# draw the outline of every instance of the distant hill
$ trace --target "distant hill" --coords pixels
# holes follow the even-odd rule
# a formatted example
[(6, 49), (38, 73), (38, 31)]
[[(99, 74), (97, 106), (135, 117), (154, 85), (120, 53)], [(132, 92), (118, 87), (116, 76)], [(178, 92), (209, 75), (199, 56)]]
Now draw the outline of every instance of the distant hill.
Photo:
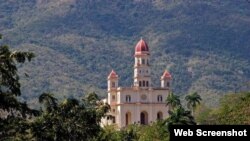
[[(155, 86), (159, 85), (159, 79), (165, 68), (173, 74), (173, 89), (176, 94), (182, 95), (192, 92), (197, 91), (208, 105), (216, 104), (220, 95), (229, 92), (245, 90), (249, 89), (246, 85), (250, 80), (250, 3), (246, 0), (150, 0), (121, 0), (117, 1), (103, 0), (9, 0), (0, 2), (0, 31), (4, 36), (2, 43), (10, 45), (16, 49), (33, 51), (37, 57), (30, 63), (19, 66), (22, 85), (23, 98), (30, 103), (36, 103), (35, 98), (43, 92), (52, 92), (61, 97), (73, 96), (80, 97), (88, 92), (95, 91), (104, 97), (106, 93), (106, 78), (111, 69), (115, 69), (120, 77), (120, 84), (130, 86), (132, 82), (133, 64), (133, 53), (135, 45), (141, 36), (146, 40), (150, 48), (153, 80)], [(24, 73), (28, 73), (29, 77), (25, 77)]]

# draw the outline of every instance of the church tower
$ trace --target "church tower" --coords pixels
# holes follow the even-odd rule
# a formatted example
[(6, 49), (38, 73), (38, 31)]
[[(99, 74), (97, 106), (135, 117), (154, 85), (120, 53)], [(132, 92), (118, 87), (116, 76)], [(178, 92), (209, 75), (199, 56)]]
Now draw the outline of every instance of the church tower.
[(171, 75), (166, 69), (161, 77), (161, 87), (164, 88), (170, 89), (170, 88), (172, 77)]
[(134, 80), (133, 86), (126, 87), (118, 85), (119, 77), (113, 69), (109, 74), (107, 80), (107, 89), (108, 97), (102, 100), (105, 104), (107, 102), (110, 106), (110, 110), (104, 118), (102, 118), (101, 123), (102, 126), (114, 124), (119, 128), (122, 128), (130, 125), (131, 124), (139, 124), (146, 125), (156, 121), (161, 120), (168, 117), (168, 111), (169, 107), (165, 105), (165, 100), (170, 92), (170, 83), (172, 80), (171, 74), (166, 70), (161, 77), (161, 87), (153, 87), (151, 79), (150, 60), (150, 55), (149, 48), (146, 42), (141, 38), (140, 41), (136, 44), (135, 48), (134, 59), (134, 72), (133, 76)]
[(135, 53), (134, 58), (135, 56), (134, 73), (134, 86), (137, 87), (143, 88), (147, 88), (151, 87), (150, 67), (149, 59), (150, 55), (148, 46), (146, 42), (142, 39), (136, 44), (135, 51)]
[(108, 78), (108, 82), (107, 80), (108, 84), (108, 103), (111, 103), (112, 99), (115, 100), (117, 96), (116, 95), (116, 91), (118, 87), (118, 76), (114, 70), (112, 70), (109, 75)]

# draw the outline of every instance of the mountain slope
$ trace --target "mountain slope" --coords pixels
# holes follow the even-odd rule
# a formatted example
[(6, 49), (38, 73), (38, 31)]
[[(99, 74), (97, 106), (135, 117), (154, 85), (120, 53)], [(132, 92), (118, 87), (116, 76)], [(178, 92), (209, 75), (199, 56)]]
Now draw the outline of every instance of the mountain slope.
[[(236, 90), (246, 90), (247, 88), (244, 84), (249, 81), (250, 75), (250, 46), (250, 4), (245, 0), (218, 0), (214, 1), (204, 0), (128, 0), (120, 1), (98, 0), (33, 0), (29, 1), (21, 0), (12, 0), (0, 2), (0, 30), (5, 35), (3, 43), (9, 44), (17, 49), (29, 50), (34, 52), (37, 56), (32, 63), (20, 66), (23, 95), (24, 99), (32, 99), (43, 92), (48, 91), (56, 93), (59, 97), (70, 96), (81, 96), (85, 93), (94, 89), (101, 95), (105, 97), (106, 77), (112, 68), (116, 70), (120, 77), (120, 85), (132, 86), (133, 53), (135, 44), (142, 36), (149, 45), (151, 53), (152, 74), (155, 87), (159, 85), (159, 79), (165, 68), (173, 74), (173, 89), (175, 93), (181, 95), (195, 91), (202, 95), (205, 102), (211, 105), (215, 104), (221, 94)], [(24, 78), (24, 72), (28, 73), (30, 77)]]

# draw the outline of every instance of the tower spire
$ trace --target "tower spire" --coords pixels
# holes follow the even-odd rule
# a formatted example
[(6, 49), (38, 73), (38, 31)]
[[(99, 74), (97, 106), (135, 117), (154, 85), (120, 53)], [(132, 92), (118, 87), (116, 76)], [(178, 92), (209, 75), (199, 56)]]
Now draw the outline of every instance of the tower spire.
[(141, 39), (137, 44), (135, 48), (135, 57), (134, 74), (134, 86), (137, 87), (147, 88), (151, 86), (150, 68), (149, 63), (149, 58), (150, 54), (149, 53), (149, 49), (147, 43), (141, 38)]

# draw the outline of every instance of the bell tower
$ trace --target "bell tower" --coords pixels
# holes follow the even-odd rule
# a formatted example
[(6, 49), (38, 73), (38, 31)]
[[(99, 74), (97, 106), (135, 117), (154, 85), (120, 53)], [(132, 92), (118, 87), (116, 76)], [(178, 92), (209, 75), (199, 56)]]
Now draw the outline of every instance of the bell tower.
[(134, 85), (135, 87), (146, 88), (151, 87), (151, 83), (150, 68), (150, 64), (149, 60), (150, 56), (149, 49), (147, 44), (142, 38), (137, 44), (135, 48), (135, 53), (134, 58), (135, 56), (134, 73)]
[(112, 70), (109, 75), (108, 78), (108, 91), (116, 90), (118, 86), (118, 76), (114, 70)]
[(161, 87), (164, 88), (170, 89), (172, 77), (170, 73), (169, 73), (166, 69), (161, 77)]
[(116, 101), (117, 97), (117, 93), (116, 93), (118, 86), (118, 76), (114, 70), (112, 70), (109, 75), (107, 80), (109, 81), (107, 81), (108, 85), (108, 104), (111, 104), (112, 102), (113, 100), (113, 102)]

